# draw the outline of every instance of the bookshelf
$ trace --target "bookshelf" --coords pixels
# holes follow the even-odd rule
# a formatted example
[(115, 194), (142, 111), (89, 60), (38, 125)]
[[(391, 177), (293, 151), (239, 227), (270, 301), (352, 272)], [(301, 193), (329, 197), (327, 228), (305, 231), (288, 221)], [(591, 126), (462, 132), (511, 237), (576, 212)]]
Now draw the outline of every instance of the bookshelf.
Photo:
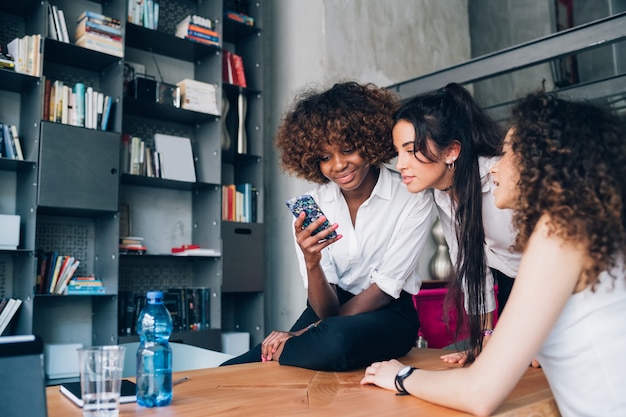
[[(263, 142), (263, 74), (264, 68), (263, 45), (263, 3), (256, 1), (224, 1), (224, 17), (220, 24), (223, 35), (223, 49), (241, 56), (245, 73), (246, 87), (222, 82), (223, 98), (228, 101), (229, 112), (223, 117), (223, 124), (227, 139), (223, 139), (222, 158), (222, 185), (250, 183), (257, 191), (256, 222), (244, 222), (223, 221), (221, 229), (224, 250), (223, 257), (222, 314), (222, 331), (249, 332), (251, 347), (261, 342), (265, 336), (264, 315), (264, 267), (265, 261), (263, 211)], [(254, 25), (248, 25), (227, 17), (227, 12), (240, 12), (254, 19)], [(238, 106), (241, 97), (245, 98), (245, 111), (240, 124)], [(240, 143), (239, 128), (245, 126), (244, 144)]]
[[(154, 150), (154, 135), (161, 134), (189, 139), (192, 145), (196, 182), (181, 181), (130, 174), (122, 167), (120, 201), (129, 207), (131, 235), (143, 237), (147, 252), (143, 255), (120, 255), (119, 280), (121, 295), (133, 292), (142, 297), (147, 289), (196, 288), (210, 288), (210, 327), (192, 331), (175, 331), (170, 340), (221, 350), (220, 309), (222, 250), (220, 227), (221, 206), (220, 181), (220, 116), (146, 100), (145, 97), (128, 94), (124, 97), (122, 133), (141, 138)], [(174, 85), (185, 79), (192, 79), (219, 87), (221, 83), (220, 47), (180, 39), (175, 36), (176, 24), (191, 13), (215, 20), (221, 18), (222, 4), (170, 0), (159, 2), (160, 8), (158, 27), (154, 30), (126, 21), (125, 60), (144, 69), (146, 74), (165, 84)], [(214, 250), (216, 254), (211, 256), (175, 256), (170, 252), (172, 248), (191, 244)], [(137, 335), (122, 335), (118, 338), (121, 344), (138, 340)]]
[[(19, 298), (24, 302), (5, 334), (39, 334), (46, 343), (77, 343), (99, 345), (132, 342), (138, 337), (122, 332), (120, 302), (130, 291), (143, 296), (148, 289), (189, 288), (210, 288), (210, 324), (202, 330), (174, 332), (172, 340), (220, 350), (222, 331), (245, 331), (251, 333), (251, 344), (260, 342), (264, 336), (263, 217), (263, 181), (262, 12), (260, 2), (237, 2), (256, 20), (253, 28), (224, 18), (228, 3), (179, 0), (161, 0), (159, 27), (155, 30), (127, 21), (127, 0), (57, 0), (53, 1), (25, 0), (0, 4), (1, 44), (25, 35), (42, 34), (40, 76), (31, 76), (0, 68), (0, 123), (17, 125), (25, 156), (24, 161), (0, 158), (0, 214), (20, 216), (20, 244), (15, 250), (0, 250), (0, 296)], [(125, 68), (138, 64), (158, 82), (173, 85), (185, 78), (215, 85), (219, 109), (223, 98), (245, 96), (247, 107), (244, 123), (246, 134), (246, 152), (222, 146), (223, 131), (233, 129), (232, 121), (218, 115), (194, 111), (125, 94)], [(130, 175), (122, 163), (123, 135), (138, 136), (152, 146), (155, 133), (190, 138), (196, 182)], [(61, 81), (70, 87), (80, 83), (113, 98), (114, 105), (109, 128), (103, 131), (45, 119), (46, 81)], [(82, 260), (75, 275), (99, 277), (107, 291), (96, 295), (53, 295), (39, 292), (37, 274), (42, 253), (55, 251)], [(124, 54), (123, 58), (74, 45), (77, 17), (87, 9), (122, 21)], [(257, 217), (254, 223), (222, 222), (222, 184), (252, 183), (257, 191)], [(223, 42), (217, 47), (174, 37), (177, 23), (191, 13), (214, 20)], [(244, 59), (247, 88), (222, 83), (222, 49), (238, 53)], [(122, 218), (128, 216), (131, 235), (143, 237), (147, 250), (145, 255), (120, 254), (118, 246)], [(64, 11), (70, 43), (52, 39), (48, 10), (51, 4)], [(215, 252), (209, 256), (173, 256), (171, 248), (193, 243)], [(241, 251), (245, 247), (247, 261), (242, 270)], [(128, 207), (123, 217), (119, 207)]]

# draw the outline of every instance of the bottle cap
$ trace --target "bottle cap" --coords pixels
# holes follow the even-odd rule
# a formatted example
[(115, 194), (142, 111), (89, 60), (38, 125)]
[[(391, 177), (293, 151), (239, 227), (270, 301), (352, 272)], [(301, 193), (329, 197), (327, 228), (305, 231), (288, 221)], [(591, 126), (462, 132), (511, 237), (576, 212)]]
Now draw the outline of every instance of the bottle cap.
[(157, 302), (162, 301), (163, 296), (163, 292), (161, 291), (148, 291), (146, 297), (149, 302)]

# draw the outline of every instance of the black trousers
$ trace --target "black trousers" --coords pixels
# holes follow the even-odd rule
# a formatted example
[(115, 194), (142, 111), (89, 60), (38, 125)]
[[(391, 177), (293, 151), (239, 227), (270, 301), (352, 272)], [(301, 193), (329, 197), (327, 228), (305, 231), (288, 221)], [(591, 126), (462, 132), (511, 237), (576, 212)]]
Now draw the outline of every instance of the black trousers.
[[(286, 341), (279, 361), (280, 365), (287, 365), (323, 371), (345, 371), (365, 367), (373, 362), (395, 358), (405, 355), (415, 346), (419, 325), (419, 321), (410, 294), (403, 291), (400, 297), (381, 309), (351, 316), (337, 316), (326, 318), (316, 327)], [(225, 362), (221, 366), (261, 361), (261, 345), (259, 344), (246, 353)], [(298, 331), (320, 320), (307, 302), (307, 307), (289, 331)], [(341, 305), (349, 300), (353, 295), (338, 288), (338, 294)]]
[(498, 284), (498, 292), (497, 296), (498, 302), (498, 317), (501, 315), (504, 308), (508, 299), (514, 283), (515, 279), (508, 276), (496, 269), (490, 268), (491, 271), (496, 283)]

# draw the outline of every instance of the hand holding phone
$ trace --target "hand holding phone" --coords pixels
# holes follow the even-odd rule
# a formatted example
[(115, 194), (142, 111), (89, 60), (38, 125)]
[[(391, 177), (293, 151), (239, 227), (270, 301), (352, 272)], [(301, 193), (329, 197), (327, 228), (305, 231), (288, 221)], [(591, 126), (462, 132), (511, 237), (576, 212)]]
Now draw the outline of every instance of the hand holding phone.
[[(305, 212), (306, 214), (304, 221), (303, 228), (306, 228), (324, 214), (312, 196), (308, 194), (294, 197), (285, 202), (296, 218), (298, 217), (301, 212)], [(314, 231), (311, 235), (315, 235), (331, 226), (330, 222), (326, 219), (323, 224)], [(333, 230), (325, 239), (331, 239), (337, 237), (337, 233)]]

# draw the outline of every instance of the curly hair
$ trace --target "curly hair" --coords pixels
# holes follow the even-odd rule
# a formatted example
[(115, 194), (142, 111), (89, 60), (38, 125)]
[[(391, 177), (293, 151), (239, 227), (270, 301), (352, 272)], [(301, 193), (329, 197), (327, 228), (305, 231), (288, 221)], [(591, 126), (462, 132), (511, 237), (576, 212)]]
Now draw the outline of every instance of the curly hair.
[(330, 145), (358, 150), (363, 158), (373, 167), (390, 161), (396, 154), (391, 135), (393, 124), (392, 114), (397, 108), (399, 103), (395, 95), (390, 91), (371, 84), (359, 84), (355, 82), (336, 83), (330, 90), (321, 92), (311, 89), (302, 93), (297, 97), (294, 105), (284, 116), (279, 127), (275, 142), (280, 154), (281, 163), (285, 171), (316, 184), (324, 184), (330, 182), (319, 169), (323, 146)]
[(584, 285), (593, 287), (597, 282), (599, 273), (615, 266), (617, 256), (626, 252), (625, 215), (626, 179), (626, 129), (624, 123), (608, 109), (585, 102), (568, 101), (543, 92), (533, 92), (520, 101), (512, 111), (513, 134), (511, 140), (511, 148), (519, 170), (519, 197), (513, 220), (519, 232), (515, 244), (516, 249), (521, 250), (525, 247), (539, 219), (545, 214), (549, 215), (549, 225), (551, 233), (566, 240), (580, 242), (588, 251), (591, 265), (583, 272)]

